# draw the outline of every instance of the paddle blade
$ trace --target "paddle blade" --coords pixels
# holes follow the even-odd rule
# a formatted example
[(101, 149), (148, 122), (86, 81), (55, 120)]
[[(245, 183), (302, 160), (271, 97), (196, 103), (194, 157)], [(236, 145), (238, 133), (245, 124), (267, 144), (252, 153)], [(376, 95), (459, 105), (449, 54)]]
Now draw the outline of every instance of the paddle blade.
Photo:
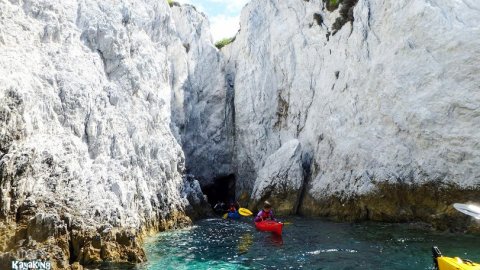
[(223, 219), (226, 219), (228, 217), (228, 213), (226, 213), (223, 215)]
[(480, 207), (474, 205), (469, 204), (471, 205), (456, 203), (453, 206), (454, 208), (463, 213), (467, 215), (469, 215), (477, 219), (480, 219)]
[(239, 208), (238, 213), (239, 211), (240, 215), (245, 216), (249, 216), (254, 214), (249, 210), (245, 208)]

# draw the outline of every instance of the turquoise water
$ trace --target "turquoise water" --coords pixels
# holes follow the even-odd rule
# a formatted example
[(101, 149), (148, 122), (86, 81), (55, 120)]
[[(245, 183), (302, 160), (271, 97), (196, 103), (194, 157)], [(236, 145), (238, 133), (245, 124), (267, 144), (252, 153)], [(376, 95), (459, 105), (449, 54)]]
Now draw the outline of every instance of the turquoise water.
[[(480, 236), (434, 232), (416, 225), (408, 224), (361, 223), (352, 224), (346, 223), (336, 223), (320, 219), (292, 217), (284, 220), (292, 224), (285, 225), (283, 237), (278, 237), (270, 233), (260, 232), (253, 227), (250, 219), (235, 221), (219, 219), (208, 219), (197, 222), (194, 226), (180, 230), (161, 233), (157, 236), (148, 240), (146, 244), (147, 255), (149, 260), (146, 264), (134, 266), (129, 269), (155, 270), (178, 269), (333, 269), (337, 270), (342, 269), (433, 269), (431, 247), (436, 244), (446, 256), (458, 256), (480, 262)], [(108, 269), (128, 269), (122, 267)]]
[(146, 242), (146, 248), (149, 262), (135, 268), (154, 270), (179, 269), (346, 269), (433, 269), (431, 253), (431, 247), (436, 244), (445, 255), (466, 258), (480, 262), (480, 236), (433, 232), (415, 225), (401, 224), (363, 223), (354, 224), (344, 223), (336, 223), (320, 219), (290, 218), (291, 225), (284, 225), (284, 233), (281, 238), (270, 233), (260, 232), (255, 229), (248, 219), (237, 221), (218, 219), (208, 219), (200, 221), (190, 228), (162, 233)]

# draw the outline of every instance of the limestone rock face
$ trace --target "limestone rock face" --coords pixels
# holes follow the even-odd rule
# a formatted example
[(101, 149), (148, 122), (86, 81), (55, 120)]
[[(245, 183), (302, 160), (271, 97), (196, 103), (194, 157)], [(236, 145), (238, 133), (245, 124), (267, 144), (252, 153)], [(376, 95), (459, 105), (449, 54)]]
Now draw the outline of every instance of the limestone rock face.
[(233, 130), (233, 90), (230, 85), (224, 69), (224, 57), (213, 44), (208, 21), (204, 14), (197, 12), (193, 5), (172, 6), (172, 13), (178, 35), (187, 53), (188, 73), (187, 78), (179, 90), (175, 92), (175, 96), (173, 108), (173, 116), (185, 155), (186, 159), (186, 165), (188, 172), (192, 174), (204, 185), (211, 184), (214, 179), (233, 173), (232, 163), (234, 135)]
[(478, 21), (480, 1), (437, 1), (433, 4), (420, 0), (379, 2), (370, 0), (344, 1), (337, 7), (328, 6), (321, 0), (300, 1), (294, 0), (279, 0), (269, 1), (253, 0), (242, 10), (241, 29), (234, 42), (224, 50), (229, 63), (227, 70), (234, 70), (236, 160), (241, 191), (251, 192), (264, 165), (273, 153), (290, 140), (297, 139), (302, 145), (304, 163), (310, 162), (309, 180), (306, 194), (313, 202), (332, 197), (349, 198), (375, 191), (380, 183), (393, 184), (421, 185), (434, 181), (440, 185), (453, 185), (460, 189), (479, 189), (480, 177), (480, 134), (478, 130), (480, 123), (480, 81), (477, 75), (480, 70), (480, 31)]
[(128, 1), (23, 1), (0, 1), (0, 252), (10, 251), (16, 258), (53, 256), (59, 269), (63, 269), (73, 260), (83, 264), (101, 260), (142, 261), (145, 257), (138, 238), (146, 232), (179, 226), (189, 221), (184, 212), (191, 205), (187, 198), (196, 198), (196, 202), (203, 203), (204, 199), (196, 184), (185, 180), (185, 158), (180, 145), (172, 132), (172, 98), (183, 89), (189, 75), (186, 50), (176, 32), (170, 9), (165, 1), (143, 1), (139, 3)]
[[(480, 37), (478, 22), (480, 2), (439, 0), (433, 3), (420, 0), (394, 1), (344, 0), (338, 7), (322, 0), (252, 0), (242, 11), (241, 30), (233, 43), (219, 51), (212, 45), (207, 19), (190, 6), (175, 6), (170, 9), (165, 1), (79, 1), (12, 0), (0, 2), (0, 269), (12, 258), (54, 257), (56, 269), (65, 269), (72, 262), (83, 264), (107, 260), (140, 261), (146, 259), (140, 244), (142, 236), (161, 229), (177, 227), (190, 221), (185, 212), (199, 213), (206, 200), (195, 177), (206, 185), (216, 178), (235, 173), (238, 193), (251, 194), (253, 202), (271, 197), (288, 214), (296, 209), (311, 215), (339, 215), (384, 220), (400, 215), (401, 220), (448, 220), (450, 202), (458, 191), (469, 190), (468, 199), (478, 198), (480, 174), (480, 107)], [(389, 205), (378, 207), (392, 191), (398, 191)], [(446, 194), (438, 195), (439, 187), (444, 188)]]
[(275, 207), (276, 214), (295, 214), (297, 209), (304, 181), (304, 170), (302, 166), (302, 155), (301, 146), (298, 140), (294, 139), (283, 145), (275, 152), (267, 158), (264, 165), (260, 170), (253, 189), (252, 196), (253, 205), (250, 207), (253, 209), (261, 205), (263, 201), (268, 199)]

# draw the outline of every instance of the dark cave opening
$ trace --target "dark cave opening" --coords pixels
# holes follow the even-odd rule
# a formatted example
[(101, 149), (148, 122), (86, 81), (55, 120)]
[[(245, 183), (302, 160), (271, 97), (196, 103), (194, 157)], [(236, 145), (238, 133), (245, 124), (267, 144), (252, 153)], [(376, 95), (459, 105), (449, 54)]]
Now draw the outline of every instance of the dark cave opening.
[(223, 203), (228, 206), (231, 203), (235, 201), (235, 192), (236, 180), (235, 175), (232, 174), (214, 179), (213, 183), (209, 185), (202, 187), (203, 192), (207, 195), (208, 203), (213, 207), (218, 203)]

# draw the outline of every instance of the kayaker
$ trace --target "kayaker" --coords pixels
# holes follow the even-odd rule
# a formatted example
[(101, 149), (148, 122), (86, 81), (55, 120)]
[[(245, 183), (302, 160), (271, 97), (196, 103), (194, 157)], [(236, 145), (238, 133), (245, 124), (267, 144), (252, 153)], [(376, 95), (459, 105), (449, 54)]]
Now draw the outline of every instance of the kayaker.
[(275, 220), (273, 210), (271, 204), (267, 201), (265, 201), (264, 204), (263, 208), (257, 215), (254, 220), (255, 222), (259, 222), (265, 220)]
[(236, 201), (232, 204), (234, 204), (236, 209), (237, 209), (237, 212), (240, 208), (240, 203), (239, 205), (238, 201)]
[(229, 210), (228, 208), (228, 212), (233, 213), (238, 211), (237, 207), (236, 207), (235, 203), (232, 202), (230, 205)]

